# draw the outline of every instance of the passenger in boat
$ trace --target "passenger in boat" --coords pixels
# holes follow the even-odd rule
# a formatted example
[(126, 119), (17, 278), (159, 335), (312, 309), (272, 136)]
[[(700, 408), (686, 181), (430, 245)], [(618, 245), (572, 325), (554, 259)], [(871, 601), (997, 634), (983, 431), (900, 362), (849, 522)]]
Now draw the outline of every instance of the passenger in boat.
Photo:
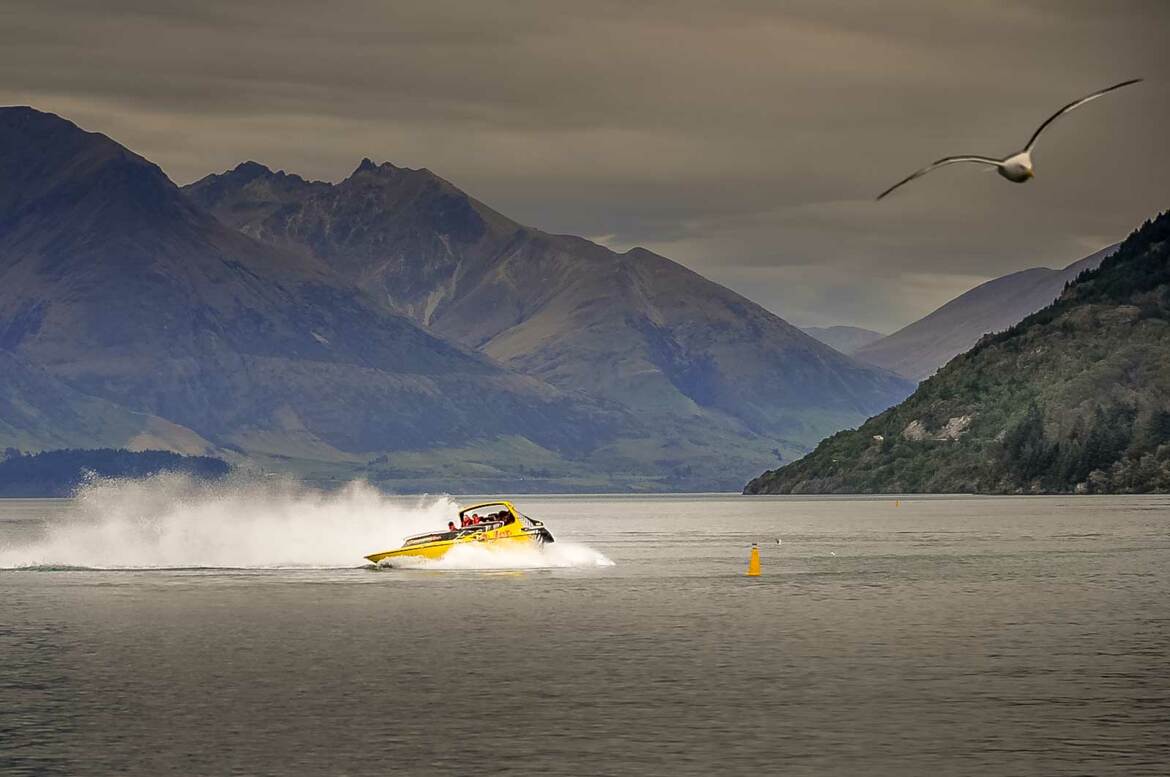
[(477, 514), (473, 514), (471, 521), (473, 525), (477, 525), (481, 523), (481, 517)]
[(452, 532), (456, 531), (456, 527), (454, 521), (449, 521), (448, 526), (448, 531)]

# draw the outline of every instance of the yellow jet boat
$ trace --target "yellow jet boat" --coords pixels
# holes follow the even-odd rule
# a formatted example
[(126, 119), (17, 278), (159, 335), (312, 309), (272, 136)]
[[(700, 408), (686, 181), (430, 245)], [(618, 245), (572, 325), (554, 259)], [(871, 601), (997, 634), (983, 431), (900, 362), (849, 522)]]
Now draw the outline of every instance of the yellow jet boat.
[(479, 544), (488, 548), (510, 548), (554, 542), (554, 538), (541, 522), (522, 515), (509, 500), (475, 504), (462, 508), (458, 514), (458, 520), (451, 523), (453, 530), (426, 533), (408, 537), (399, 548), (372, 554), (364, 557), (375, 564), (393, 565), (395, 560), (403, 559), (420, 560), (434, 560), (442, 558), (453, 547), (465, 544)]

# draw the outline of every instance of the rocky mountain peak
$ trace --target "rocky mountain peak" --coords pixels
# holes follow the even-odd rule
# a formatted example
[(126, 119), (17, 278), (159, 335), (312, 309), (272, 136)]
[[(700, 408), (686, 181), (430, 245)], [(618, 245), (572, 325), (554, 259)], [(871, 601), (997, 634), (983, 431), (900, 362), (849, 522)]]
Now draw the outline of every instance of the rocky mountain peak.
[(224, 175), (229, 175), (234, 176), (241, 180), (252, 180), (261, 177), (274, 176), (274, 172), (267, 166), (257, 162), (250, 160), (241, 163)]
[(375, 163), (367, 156), (339, 186), (343, 186), (348, 183), (359, 182), (365, 185), (374, 184), (400, 186), (432, 186), (445, 192), (466, 197), (467, 195), (448, 181), (437, 175), (427, 168), (413, 168), (397, 166), (389, 162)]
[(364, 157), (358, 166), (348, 178), (353, 178), (365, 175), (372, 175), (391, 176), (397, 173), (408, 173), (417, 172), (407, 168), (400, 168), (389, 162), (375, 163), (368, 157)]
[(275, 171), (264, 164), (249, 160), (224, 173), (210, 175), (200, 181), (219, 181), (230, 182), (232, 186), (243, 187), (256, 182), (272, 183), (287, 188), (296, 187), (329, 186), (319, 181), (311, 181), (294, 173), (288, 173), (282, 169)]

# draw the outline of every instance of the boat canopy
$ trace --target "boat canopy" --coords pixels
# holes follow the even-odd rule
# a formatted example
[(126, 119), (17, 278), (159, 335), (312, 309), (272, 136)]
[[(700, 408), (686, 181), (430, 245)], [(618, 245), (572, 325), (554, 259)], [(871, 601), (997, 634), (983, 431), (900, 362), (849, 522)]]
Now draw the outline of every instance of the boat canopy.
[(502, 500), (500, 501), (480, 503), (462, 508), (459, 512), (460, 518), (475, 513), (480, 513), (482, 518), (486, 514), (492, 514), (500, 512), (502, 510), (510, 513), (513, 517), (517, 518), (521, 517), (511, 502)]
[(497, 514), (503, 510), (510, 514), (511, 519), (505, 518), (503, 523), (507, 524), (513, 520), (517, 521), (523, 526), (530, 528), (539, 528), (545, 526), (542, 522), (531, 518), (519, 512), (511, 502), (506, 500), (479, 503), (462, 508), (458, 514), (461, 520), (465, 515), (479, 513), (482, 519), (490, 515)]

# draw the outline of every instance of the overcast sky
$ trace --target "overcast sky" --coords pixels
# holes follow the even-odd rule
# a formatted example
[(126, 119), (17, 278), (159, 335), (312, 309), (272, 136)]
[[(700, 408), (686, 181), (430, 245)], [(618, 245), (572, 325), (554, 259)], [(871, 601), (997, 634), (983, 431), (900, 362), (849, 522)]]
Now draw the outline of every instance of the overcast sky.
[[(31, 104), (113, 137), (161, 166), (180, 184), (250, 159), (313, 178), (339, 181), (365, 156), (407, 167), (427, 167), (509, 216), (545, 230), (585, 235), (621, 250), (640, 244), (682, 262), (801, 325), (854, 324), (891, 332), (987, 278), (1032, 266), (1063, 266), (1117, 239), (1170, 203), (1170, 46), (1170, 2), (983, 2), (924, 0), (769, 2), (388, 1), (346, 2), (163, 0), (4, 0), (0, 16), (0, 104)], [(1046, 133), (1035, 155), (1037, 179), (1017, 186), (975, 167), (954, 166), (935, 173), (875, 204), (873, 195), (928, 161), (953, 153), (1006, 154), (1020, 147), (1040, 121), (1068, 100), (1136, 75), (1148, 81), (1103, 98), (1066, 117)]]

